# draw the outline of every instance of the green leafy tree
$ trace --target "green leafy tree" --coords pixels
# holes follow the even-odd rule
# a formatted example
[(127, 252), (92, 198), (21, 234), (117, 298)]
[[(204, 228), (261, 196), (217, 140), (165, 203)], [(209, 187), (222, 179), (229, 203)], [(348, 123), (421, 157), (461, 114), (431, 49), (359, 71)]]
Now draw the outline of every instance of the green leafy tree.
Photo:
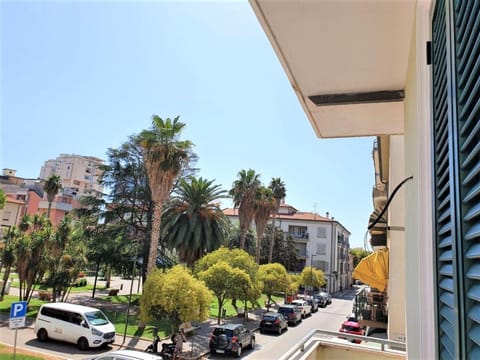
[(262, 240), (266, 226), (272, 214), (275, 209), (275, 201), (272, 190), (263, 186), (258, 188), (255, 198), (255, 215), (254, 215), (256, 230), (257, 237), (256, 252), (256, 262), (260, 265), (260, 261), (262, 246)]
[[(228, 242), (225, 246), (231, 249), (240, 248), (240, 229), (237, 224), (233, 223), (230, 226)], [(250, 228), (245, 237), (245, 245), (243, 250), (247, 252), (251, 256), (255, 257), (256, 251), (256, 241), (254, 232)]]
[(322, 270), (311, 267), (305, 267), (302, 271), (300, 275), (300, 284), (303, 285), (307, 287), (318, 288), (322, 287), (326, 285), (325, 276)]
[[(275, 263), (279, 263), (283, 265), (288, 271), (297, 271), (299, 266), (300, 261), (298, 255), (298, 250), (296, 249), (291, 236), (286, 235), (281, 229), (275, 228), (275, 234), (274, 249), (272, 261)], [(269, 243), (263, 241), (262, 246), (263, 247), (260, 264), (264, 264), (268, 263)], [(268, 224), (265, 231), (266, 238), (271, 238), (272, 227)]]
[[(275, 207), (273, 213), (272, 228), (275, 229), (276, 217), (282, 201), (286, 196), (286, 188), (284, 182), (278, 177), (276, 178), (272, 178), (269, 187), (272, 190), (275, 201)], [(275, 237), (275, 232), (271, 232), (270, 243), (268, 254), (268, 263), (271, 263), (273, 260), (273, 251), (276, 238)]]
[(206, 286), (212, 291), (217, 299), (218, 305), (218, 314), (217, 321), (220, 325), (222, 311), (225, 300), (229, 298), (243, 297), (248, 290), (252, 285), (249, 275), (243, 270), (238, 268), (234, 268), (225, 262), (221, 261), (216, 263), (204, 271), (198, 272), (198, 278), (205, 282)]
[(366, 250), (362, 248), (353, 248), (349, 250), (351, 251), (350, 252), (353, 256), (353, 267), (355, 268), (363, 258), (371, 254), (371, 252)]
[(210, 291), (203, 282), (194, 278), (189, 271), (182, 266), (177, 265), (168, 270), (163, 272), (158, 269), (153, 270), (149, 275), (144, 285), (143, 292), (140, 302), (140, 318), (142, 322), (146, 322), (155, 319), (155, 320), (166, 319), (170, 321), (172, 333), (176, 331), (182, 322), (186, 322), (197, 321), (201, 322), (207, 320), (209, 313), (209, 307), (212, 300), (212, 295)]
[(245, 251), (241, 249), (230, 249), (222, 247), (217, 250), (206, 255), (195, 264), (195, 273), (198, 274), (203, 271), (205, 271), (212, 266), (220, 262), (225, 262), (233, 268), (236, 268), (244, 271), (249, 276), (251, 288), (241, 288), (241, 293), (235, 293), (236, 296), (232, 297), (232, 304), (237, 310), (236, 301), (237, 297), (248, 300), (252, 302), (256, 301), (258, 297), (254, 297), (258, 292), (260, 285), (257, 278), (258, 266), (253, 257)]
[(3, 190), (4, 189), (0, 189), (0, 209), (3, 209), (5, 205), (6, 201), (6, 196)]
[(59, 175), (55, 174), (52, 174), (45, 182), (43, 186), (44, 189), (47, 194), (48, 207), (47, 214), (47, 218), (50, 218), (51, 209), (52, 203), (55, 198), (55, 197), (62, 188), (62, 181)]
[(50, 242), (53, 230), (50, 220), (46, 216), (37, 214), (32, 217), (26, 215), (21, 219), (19, 227), (21, 233), (14, 245), (14, 250), (17, 263), (17, 271), (19, 278), (19, 300), (29, 301), (32, 293), (34, 284), (39, 282), (45, 272), (47, 263), (44, 261), (46, 245)]
[(176, 180), (180, 175), (183, 168), (187, 165), (189, 160), (190, 150), (193, 144), (189, 141), (180, 141), (179, 137), (185, 125), (184, 123), (180, 122), (178, 116), (173, 119), (168, 118), (164, 120), (157, 115), (153, 115), (152, 120), (152, 127), (148, 130), (142, 131), (138, 139), (139, 143), (144, 150), (144, 163), (147, 174), (150, 191), (153, 203), (152, 225), (149, 254), (147, 268), (147, 274), (150, 274), (156, 266), (157, 262), (158, 248), (161, 230), (161, 218), (163, 210), (163, 206), (169, 197)]
[(289, 284), (290, 279), (288, 274), (284, 266), (278, 263), (272, 263), (268, 264), (260, 265), (258, 273), (258, 280), (263, 283), (263, 291), (267, 296), (269, 305), (272, 301), (272, 295), (281, 292), (285, 292)]
[(189, 179), (181, 179), (174, 191), (174, 196), (166, 205), (162, 220), (162, 237), (170, 248), (178, 251), (181, 260), (193, 267), (194, 262), (207, 253), (216, 250), (224, 243), (228, 233), (229, 221), (220, 208), (218, 200), (226, 197), (226, 191), (221, 189), (219, 185), (214, 185), (212, 180), (208, 180), (201, 178), (190, 177)]
[(240, 226), (240, 249), (245, 249), (245, 241), (247, 232), (254, 218), (255, 212), (255, 198), (258, 189), (261, 185), (259, 178), (260, 175), (250, 168), (249, 170), (241, 170), (238, 174), (237, 180), (235, 180), (229, 193), (232, 196), (234, 204), (234, 208), (238, 208), (238, 214)]

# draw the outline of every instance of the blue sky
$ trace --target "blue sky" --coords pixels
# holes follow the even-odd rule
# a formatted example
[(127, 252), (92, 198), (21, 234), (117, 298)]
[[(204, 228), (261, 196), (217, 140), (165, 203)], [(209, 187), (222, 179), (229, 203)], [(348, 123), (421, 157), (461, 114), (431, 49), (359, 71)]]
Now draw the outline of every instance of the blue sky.
[(287, 188), (286, 202), (303, 211), (315, 211), (323, 216), (327, 211), (352, 233), (350, 241), (352, 247), (363, 246), (368, 219), (372, 211), (371, 189), (375, 181), (372, 156), (373, 138), (317, 139), (273, 50), (247, 1), (100, 1), (16, 1), (2, 0), (1, 5), (1, 148), (0, 167), (17, 169), (17, 176), (37, 178), (44, 162), (62, 153), (87, 155), (105, 158), (106, 149), (117, 147), (132, 135), (150, 126), (152, 113), (166, 118), (178, 116), (186, 125), (182, 138), (191, 140), (199, 157), (200, 176), (212, 180), (229, 190), (239, 170), (251, 168), (261, 175), (262, 182), (267, 185), (273, 176), (282, 178)]

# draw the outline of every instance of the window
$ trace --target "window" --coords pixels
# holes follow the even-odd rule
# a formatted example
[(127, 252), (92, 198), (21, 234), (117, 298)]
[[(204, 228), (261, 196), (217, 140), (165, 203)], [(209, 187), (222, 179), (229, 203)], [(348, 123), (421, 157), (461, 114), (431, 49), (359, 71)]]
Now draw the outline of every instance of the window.
[(326, 255), (326, 244), (320, 243), (318, 245), (317, 243), (316, 254), (319, 255)]
[(318, 227), (317, 230), (317, 238), (326, 238), (327, 236), (326, 232), (326, 228), (322, 227)]
[(7, 221), (8, 222), (10, 220), (11, 212), (6, 210), (4, 210), (2, 215), (2, 219), (3, 221)]

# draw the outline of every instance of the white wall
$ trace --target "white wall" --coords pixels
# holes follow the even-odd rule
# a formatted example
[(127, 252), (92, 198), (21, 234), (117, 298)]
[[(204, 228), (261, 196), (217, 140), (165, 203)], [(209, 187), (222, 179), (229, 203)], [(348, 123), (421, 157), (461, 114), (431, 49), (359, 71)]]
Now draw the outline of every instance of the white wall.
[(430, 15), (432, 4), (430, 0), (417, 1), (417, 9), (414, 35), (412, 39), (407, 80), (405, 108), (406, 119), (405, 128), (405, 173), (413, 176), (413, 180), (406, 188), (405, 196), (406, 210), (406, 241), (405, 245), (406, 267), (406, 310), (407, 350), (409, 359), (435, 359), (435, 323), (434, 278), (432, 220), (431, 150), (430, 76), (431, 66), (426, 64), (426, 41), (430, 39)]
[[(397, 341), (405, 341), (405, 296), (406, 292), (405, 283), (405, 206), (405, 188), (410, 185), (407, 181), (398, 191), (390, 204), (388, 212), (388, 224), (389, 228), (388, 237), (388, 247), (390, 252), (389, 261), (389, 269), (388, 300), (389, 311), (388, 320), (388, 338)], [(389, 198), (391, 198), (393, 190), (409, 175), (405, 173), (404, 160), (404, 135), (391, 135), (390, 140)]]

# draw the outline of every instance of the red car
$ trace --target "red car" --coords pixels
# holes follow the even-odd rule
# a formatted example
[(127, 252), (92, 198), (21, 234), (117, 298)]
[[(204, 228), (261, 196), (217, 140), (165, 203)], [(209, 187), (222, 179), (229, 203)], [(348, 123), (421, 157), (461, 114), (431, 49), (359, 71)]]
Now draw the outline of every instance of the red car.
[[(358, 322), (350, 321), (346, 320), (348, 321), (343, 322), (341, 327), (338, 332), (364, 336), (364, 331), (360, 326)], [(351, 342), (356, 343), (361, 343), (361, 340), (353, 339), (352, 338)], [(347, 338), (340, 337), (340, 338), (345, 339)]]

